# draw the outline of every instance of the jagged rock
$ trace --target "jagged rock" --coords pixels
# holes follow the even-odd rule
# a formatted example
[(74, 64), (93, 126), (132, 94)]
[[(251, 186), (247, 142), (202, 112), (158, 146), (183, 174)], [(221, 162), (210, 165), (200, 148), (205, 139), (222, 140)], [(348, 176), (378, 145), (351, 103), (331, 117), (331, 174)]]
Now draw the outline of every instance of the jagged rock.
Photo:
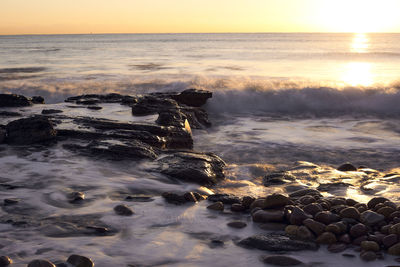
[(175, 204), (176, 205), (180, 205), (185, 203), (188, 202), (184, 195), (182, 195), (170, 192), (164, 192), (162, 195), (163, 198), (169, 203)]
[(32, 96), (32, 103), (37, 104), (45, 104), (45, 99), (41, 96)]
[(18, 107), (29, 106), (32, 104), (30, 100), (24, 96), (15, 94), (0, 94), (0, 107)]
[(188, 89), (176, 95), (172, 95), (171, 98), (182, 104), (189, 105), (187, 106), (199, 107), (205, 104), (208, 99), (213, 97), (212, 96), (212, 92), (203, 90), (193, 89)]
[(21, 119), (10, 122), (6, 127), (7, 135), (6, 142), (10, 144), (21, 145), (25, 145), (37, 143), (41, 143), (47, 141), (56, 139), (57, 131), (53, 128), (53, 124), (46, 117), (38, 116), (33, 117)]
[(5, 267), (10, 265), (10, 263), (11, 265), (13, 261), (7, 256), (0, 256), (0, 267)]
[(105, 157), (109, 158), (113, 160), (134, 159), (156, 159), (158, 156), (155, 150), (149, 145), (139, 141), (134, 140), (119, 143), (112, 140), (106, 140), (101, 142), (97, 141), (93, 141), (87, 145), (65, 144), (62, 146), (67, 149), (79, 152), (83, 154), (87, 154), (99, 157)]
[(252, 236), (242, 240), (237, 245), (249, 248), (254, 248), (262, 250), (271, 251), (293, 251), (310, 250), (314, 250), (318, 249), (318, 245), (313, 242), (309, 242), (296, 240), (293, 240), (288, 237), (284, 235), (279, 234), (275, 234), (269, 233), (271, 234), (261, 234)]
[(344, 163), (346, 164), (343, 164), (336, 169), (343, 172), (352, 171), (357, 171), (357, 168), (356, 167), (349, 163)]
[(203, 185), (212, 185), (216, 183), (220, 180), (224, 179), (223, 169), (225, 165), (224, 161), (217, 156), (211, 153), (203, 154), (192, 152), (178, 152), (171, 155), (167, 155), (158, 160), (161, 166), (161, 173), (180, 180), (197, 183)]

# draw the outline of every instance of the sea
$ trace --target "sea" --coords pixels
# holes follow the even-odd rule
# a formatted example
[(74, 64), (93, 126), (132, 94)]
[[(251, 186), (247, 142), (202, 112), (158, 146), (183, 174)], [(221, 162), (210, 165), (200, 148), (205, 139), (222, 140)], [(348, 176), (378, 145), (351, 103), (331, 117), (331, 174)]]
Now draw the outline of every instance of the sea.
[[(226, 181), (210, 190), (238, 195), (262, 196), (271, 192), (285, 193), (285, 186), (268, 187), (263, 184), (263, 176), (283, 170), (296, 177), (296, 186), (328, 188), (325, 193), (366, 201), (377, 195), (388, 197), (396, 203), (400, 202), (399, 172), (400, 162), (400, 33), (212, 33), (206, 34), (109, 34), (0, 36), (0, 92), (21, 94), (27, 96), (42, 95), (47, 103), (59, 109), (68, 96), (93, 93), (117, 93), (133, 95), (154, 92), (181, 91), (188, 88), (210, 90), (214, 95), (203, 108), (208, 112), (212, 127), (193, 130), (194, 150), (217, 153), (226, 163)], [(17, 153), (9, 147), (0, 151), (1, 182), (11, 181), (32, 185), (23, 189), (3, 192), (4, 196), (24, 199), (47, 215), (101, 213), (105, 222), (123, 230), (118, 236), (53, 238), (35, 234), (32, 229), (16, 230), (8, 224), (0, 224), (0, 238), (8, 245), (0, 249), (23, 263), (38, 257), (59, 259), (70, 253), (88, 255), (100, 266), (264, 266), (259, 260), (261, 252), (245, 250), (234, 245), (237, 240), (260, 231), (253, 225), (241, 230), (227, 229), (228, 215), (212, 216), (202, 203), (189, 207), (173, 206), (165, 208), (159, 192), (197, 190), (198, 186), (185, 183), (173, 184), (148, 171), (146, 163), (118, 164), (79, 158), (57, 148), (44, 152), (32, 151)], [(319, 252), (304, 252), (294, 254), (310, 266), (379, 266), (394, 264), (394, 258), (386, 255), (383, 263), (365, 263), (358, 259), (332, 255), (324, 248)], [(152, 195), (155, 201), (133, 204), (137, 214), (132, 219), (116, 218), (111, 209), (117, 201), (112, 195), (123, 190)], [(62, 208), (65, 193), (72, 188), (79, 188), (92, 198), (90, 205), (77, 209)], [(347, 162), (368, 170), (347, 175), (336, 171), (336, 167)], [(115, 118), (118, 114), (126, 121), (134, 121), (126, 107), (121, 106), (120, 110), (104, 111), (104, 117)], [(223, 247), (211, 248), (208, 242), (212, 236), (225, 241)]]

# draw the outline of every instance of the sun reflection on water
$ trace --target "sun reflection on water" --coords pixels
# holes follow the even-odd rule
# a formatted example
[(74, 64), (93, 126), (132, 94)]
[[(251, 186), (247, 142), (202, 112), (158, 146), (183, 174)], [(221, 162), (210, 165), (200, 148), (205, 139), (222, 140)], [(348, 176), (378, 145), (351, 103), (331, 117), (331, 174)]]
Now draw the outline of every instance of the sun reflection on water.
[[(372, 64), (367, 62), (353, 62), (346, 63), (342, 77), (342, 80), (347, 84), (353, 86), (366, 86), (373, 85), (374, 81), (372, 73)], [(367, 53), (370, 45), (369, 43), (370, 41), (367, 34), (362, 33), (357, 33), (353, 37), (351, 45), (351, 52), (356, 53)]]

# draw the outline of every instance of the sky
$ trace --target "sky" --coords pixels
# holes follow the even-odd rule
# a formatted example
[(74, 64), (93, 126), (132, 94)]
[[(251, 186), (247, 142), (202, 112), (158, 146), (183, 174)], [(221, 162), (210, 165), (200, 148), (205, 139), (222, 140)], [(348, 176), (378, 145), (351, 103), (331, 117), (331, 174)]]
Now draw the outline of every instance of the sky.
[(400, 7), (400, 0), (0, 0), (0, 34), (58, 34), (103, 33), (145, 33), (218, 32), (400, 32), (400, 20), (398, 14)]

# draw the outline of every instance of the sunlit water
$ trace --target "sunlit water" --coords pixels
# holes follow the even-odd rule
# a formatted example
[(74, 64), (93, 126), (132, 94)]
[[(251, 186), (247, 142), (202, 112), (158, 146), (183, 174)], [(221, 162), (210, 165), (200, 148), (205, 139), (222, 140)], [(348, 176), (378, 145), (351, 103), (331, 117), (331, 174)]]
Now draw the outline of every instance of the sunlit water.
[[(0, 91), (28, 95), (43, 95), (53, 108), (65, 108), (64, 97), (85, 93), (119, 92), (129, 94), (157, 91), (182, 90), (191, 86), (213, 91), (213, 97), (205, 106), (213, 123), (210, 129), (194, 130), (195, 150), (218, 153), (228, 164), (226, 170), (227, 180), (211, 190), (241, 195), (261, 196), (268, 192), (286, 192), (283, 186), (264, 187), (261, 179), (267, 173), (279, 170), (289, 170), (298, 178), (290, 185), (317, 187), (331, 182), (335, 186), (324, 193), (352, 197), (364, 202), (375, 195), (383, 195), (399, 202), (398, 176), (382, 179), (386, 173), (398, 172), (400, 157), (400, 87), (398, 70), (400, 65), (400, 34), (165, 34), (151, 35), (0, 36)], [(208, 190), (192, 184), (170, 182), (168, 178), (153, 173), (151, 162), (100, 162), (65, 151), (60, 145), (44, 151), (3, 147), (0, 153), (1, 182), (23, 186), (14, 190), (2, 190), (3, 197), (18, 197), (33, 207), (32, 212), (41, 216), (74, 215), (100, 213), (104, 222), (121, 230), (117, 236), (107, 237), (50, 238), (40, 234), (40, 230), (0, 224), (0, 238), (8, 245), (0, 250), (22, 264), (39, 257), (60, 261), (74, 252), (94, 258), (97, 266), (124, 266), (128, 264), (140, 266), (262, 266), (258, 259), (262, 252), (245, 250), (236, 246), (235, 241), (261, 231), (247, 216), (214, 214), (205, 209), (206, 203), (181, 207), (166, 204), (159, 196), (164, 191)], [(102, 111), (71, 110), (70, 114), (116, 119), (126, 122), (141, 120), (154, 121), (155, 117), (133, 118), (126, 106), (105, 105)], [(370, 266), (356, 259), (338, 258), (334, 255), (328, 255), (323, 252), (298, 254), (305, 263), (332, 266), (356, 264)], [(120, 218), (111, 209), (123, 201), (124, 195), (138, 194), (155, 196), (153, 202), (125, 202), (137, 212), (132, 218)], [(65, 207), (66, 193), (74, 190), (83, 190), (90, 201), (80, 208)], [(346, 175), (333, 169), (346, 161), (377, 170)], [(225, 226), (232, 219), (248, 220), (249, 226), (242, 230), (233, 230)], [(218, 248), (210, 247), (211, 238), (225, 239), (225, 246)], [(25, 114), (40, 113), (42, 106), (22, 109)], [(393, 258), (387, 256), (386, 263), (392, 263)], [(343, 187), (339, 182), (350, 184)]]

